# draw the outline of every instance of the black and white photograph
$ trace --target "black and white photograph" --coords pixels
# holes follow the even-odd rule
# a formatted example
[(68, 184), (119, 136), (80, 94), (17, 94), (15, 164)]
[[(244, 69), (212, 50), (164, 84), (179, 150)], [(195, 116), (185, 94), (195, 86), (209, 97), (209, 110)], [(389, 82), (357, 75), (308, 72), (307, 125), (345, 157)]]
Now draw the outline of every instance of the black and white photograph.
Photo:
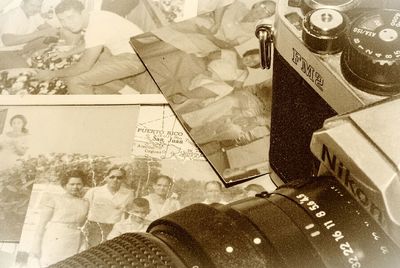
[(258, 42), (253, 30), (258, 20), (265, 17), (273, 19), (276, 5), (274, 1), (244, 1), (236, 0), (231, 4), (188, 20), (172, 24), (132, 38), (132, 44), (184, 127), (206, 157), (221, 176), (228, 183), (268, 173), (268, 155), (272, 72), (261, 69)]
[[(66, 1), (54, 0), (20, 0), (11, 2), (8, 6), (3, 7), (0, 17), (0, 78), (0, 94), (5, 95), (28, 95), (91, 94), (158, 94), (159, 91), (129, 43), (129, 38), (144, 32), (141, 28), (126, 18), (125, 14), (118, 14), (117, 9), (110, 3), (105, 2), (73, 0)], [(125, 0), (124, 4), (133, 7)]]
[(89, 155), (126, 156), (131, 154), (135, 132), (139, 106), (134, 105), (104, 107), (98, 106), (0, 106), (0, 124), (1, 128), (0, 143), (0, 180), (1, 184), (0, 193), (0, 214), (2, 225), (0, 236), (0, 241), (18, 241), (20, 237), (25, 215), (33, 184), (40, 181), (44, 178), (49, 179), (56, 175), (63, 167), (62, 162), (74, 162), (75, 158), (79, 156), (83, 159), (87, 159)]
[(226, 189), (207, 161), (194, 161), (166, 160), (136, 157), (126, 160), (119, 158), (107, 158), (95, 157), (90, 160), (81, 156), (75, 156), (74, 161), (64, 162), (65, 170), (49, 180), (44, 180), (34, 185), (22, 234), (16, 258), (16, 267), (46, 267), (82, 251), (90, 248), (128, 232), (145, 232), (151, 222), (194, 203), (213, 204), (224, 204), (250, 196), (254, 196), (255, 192), (274, 190), (274, 185), (265, 178), (255, 180), (251, 183)]
[[(34, 169), (37, 174), (35, 178), (22, 233), (16, 256), (16, 267), (46, 267), (91, 247), (128, 232), (144, 232), (151, 222), (194, 203), (212, 204), (216, 203), (225, 204), (252, 195), (257, 191), (273, 191), (276, 187), (269, 179), (264, 177), (239, 186), (225, 188), (217, 174), (206, 160), (198, 151), (168, 106), (143, 106), (137, 111), (131, 143), (119, 139), (115, 145), (113, 137), (108, 137), (109, 143), (99, 144), (92, 142), (92, 146), (102, 146), (103, 155), (99, 149), (81, 148), (82, 144), (70, 144), (71, 150), (56, 150), (60, 153), (40, 154), (37, 159), (29, 159), (30, 163), (35, 163)], [(127, 123), (128, 118), (126, 113), (125, 117), (119, 119), (119, 123)], [(115, 128), (108, 130), (120, 134), (121, 129)], [(71, 130), (71, 135), (78, 135), (79, 129)], [(127, 146), (123, 152), (118, 146), (120, 145)], [(130, 128), (122, 131), (130, 134)], [(114, 107), (108, 106), (104, 112)]]
[(129, 43), (131, 37), (174, 22), (183, 20), (228, 4), (230, 1), (223, 0), (215, 1), (179, 0), (162, 1), (148, 0), (73, 0), (66, 1), (55, 0), (3, 0), (0, 6), (0, 95), (67, 95), (83, 94), (87, 95), (155, 94), (161, 94)]

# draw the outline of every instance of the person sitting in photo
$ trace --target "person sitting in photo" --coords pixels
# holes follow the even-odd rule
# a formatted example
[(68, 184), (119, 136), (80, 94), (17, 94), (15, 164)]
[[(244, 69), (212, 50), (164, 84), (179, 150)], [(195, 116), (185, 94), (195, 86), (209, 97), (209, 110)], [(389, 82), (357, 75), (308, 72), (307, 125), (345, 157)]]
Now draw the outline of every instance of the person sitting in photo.
[(41, 16), (40, 13), (43, 0), (23, 0), (19, 6), (5, 13), (0, 15), (0, 47), (9, 47), (10, 50), (16, 50), (21, 49), (24, 44), (37, 39), (47, 37), (54, 37), (58, 36), (58, 29), (46, 25), (44, 20)]
[(249, 68), (259, 68), (260, 64), (259, 53), (259, 49), (250, 49), (243, 53), (242, 58), (234, 49), (224, 49), (211, 53), (207, 58), (207, 70), (204, 72), (199, 74), (193, 78), (187, 90), (175, 94), (170, 96), (171, 101), (176, 104), (184, 103), (188, 99), (197, 99), (201, 102), (194, 103), (192, 102), (190, 107), (178, 108), (181, 114), (187, 113), (203, 107), (229, 94), (236, 89), (237, 90), (242, 88), (249, 74)]
[(266, 136), (270, 133), (268, 125), (269, 125), (268, 117), (262, 115), (252, 116), (248, 116), (240, 114), (233, 114), (235, 115), (223, 117), (207, 123), (203, 126), (194, 128), (190, 130), (190, 135), (196, 143), (201, 145), (215, 141), (220, 142), (222, 146), (227, 147), (242, 145), (245, 145), (251, 142)]
[[(79, 62), (67, 68), (55, 71), (41, 70), (37, 70), (36, 77), (40, 80), (50, 80), (56, 77), (66, 80), (70, 94), (94, 94), (94, 86), (104, 85), (104, 84), (143, 73), (145, 69), (143, 65), (129, 43), (131, 37), (142, 33), (141, 29), (129, 21), (112, 12), (95, 10), (90, 12), (85, 12), (83, 4), (77, 0), (65, 0), (55, 7), (55, 11), (62, 26), (70, 31), (75, 33), (82, 32), (84, 37), (85, 45), (85, 49)], [(116, 93), (115, 92), (101, 92), (104, 93)]]
[(26, 45), (31, 42), (38, 42), (42, 45), (46, 38), (56, 38), (58, 35), (58, 29), (51, 27), (45, 23), (44, 19), (40, 15), (41, 6), (43, 0), (23, 0), (19, 6), (5, 13), (0, 15), (0, 70), (14, 68), (23, 68), (28, 67), (26, 60), (23, 56), (25, 52), (23, 50)]
[(128, 217), (115, 224), (112, 229), (107, 238), (110, 239), (114, 238), (125, 233), (132, 232), (145, 232), (150, 223), (146, 218), (150, 211), (149, 203), (147, 199), (138, 197), (134, 199), (130, 205), (128, 205), (127, 210)]

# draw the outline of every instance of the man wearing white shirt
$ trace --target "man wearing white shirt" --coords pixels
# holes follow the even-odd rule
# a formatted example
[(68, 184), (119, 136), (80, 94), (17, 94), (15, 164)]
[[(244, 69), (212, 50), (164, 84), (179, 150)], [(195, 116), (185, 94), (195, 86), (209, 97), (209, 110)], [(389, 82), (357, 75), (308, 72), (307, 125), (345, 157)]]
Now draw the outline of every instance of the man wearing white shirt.
[(171, 213), (181, 208), (181, 206), (176, 193), (170, 193), (171, 188), (173, 184), (173, 180), (169, 177), (164, 175), (159, 175), (154, 182), (152, 186), (153, 192), (143, 197), (148, 200), (150, 207), (150, 212), (146, 219), (153, 221), (161, 217)]
[(94, 94), (94, 86), (102, 85), (112, 81), (136, 75), (145, 71), (145, 68), (130, 45), (129, 41), (131, 37), (142, 33), (141, 29), (129, 21), (111, 12), (96, 10), (89, 12), (84, 12), (84, 6), (79, 0), (64, 0), (54, 9), (62, 26), (72, 32), (76, 33), (83, 32), (85, 44), (82, 48), (83, 54), (79, 62), (68, 68), (55, 71), (37, 70), (37, 78), (44, 80), (50, 80), (55, 77), (63, 78), (67, 81), (69, 94)]
[(39, 45), (47, 37), (54, 37), (58, 35), (58, 30), (47, 25), (45, 23), (39, 13), (41, 8), (42, 0), (23, 0), (20, 5), (0, 15), (0, 70), (4, 69), (22, 67), (28, 67), (26, 60), (23, 56), (24, 52), (23, 48), (28, 43), (39, 42), (35, 45)]
[(113, 167), (108, 170), (107, 176), (105, 177), (106, 185), (95, 187), (90, 189), (86, 192), (85, 197), (89, 202), (90, 206), (89, 208), (87, 228), (88, 230), (88, 240), (90, 248), (106, 240), (108, 235), (112, 229), (114, 224), (121, 220), (126, 209), (127, 205), (131, 203), (133, 199), (133, 195), (132, 191), (121, 186), (123, 181), (125, 178), (125, 170), (118, 167)]
[(37, 39), (50, 36), (55, 36), (58, 34), (58, 30), (53, 28), (44, 26), (45, 21), (40, 15), (42, 0), (23, 0), (19, 6), (1, 15), (0, 32), (1, 37), (0, 44), (1, 47), (10, 46), (14, 50), (21, 49), (24, 44)]

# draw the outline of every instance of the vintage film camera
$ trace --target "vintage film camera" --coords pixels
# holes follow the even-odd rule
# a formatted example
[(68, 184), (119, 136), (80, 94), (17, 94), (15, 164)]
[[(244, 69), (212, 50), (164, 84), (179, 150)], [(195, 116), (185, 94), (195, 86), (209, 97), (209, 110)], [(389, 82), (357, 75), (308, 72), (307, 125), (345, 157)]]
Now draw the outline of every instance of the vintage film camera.
[(399, 70), (400, 52), (400, 12), (394, 1), (330, 0), (282, 0), (278, 2), (274, 38), (272, 25), (259, 24), (256, 33), (261, 38), (263, 62), (266, 66), (271, 57), (269, 43), (274, 39), (273, 72), (273, 93), (270, 158), (271, 166), (283, 184), (274, 193), (264, 193), (226, 205), (211, 205), (195, 204), (153, 222), (146, 233), (125, 234), (55, 265), (54, 267), (271, 267), (398, 267), (400, 263), (400, 224), (399, 143), (400, 99), (392, 96), (400, 92)]

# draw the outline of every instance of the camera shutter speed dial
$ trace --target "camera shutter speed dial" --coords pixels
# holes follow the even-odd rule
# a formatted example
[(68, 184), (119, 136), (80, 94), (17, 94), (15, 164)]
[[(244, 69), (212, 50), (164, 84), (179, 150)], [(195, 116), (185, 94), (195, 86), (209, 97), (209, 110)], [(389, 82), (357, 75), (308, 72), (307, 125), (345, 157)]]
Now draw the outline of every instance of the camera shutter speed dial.
[(341, 56), (341, 67), (343, 75), (350, 83), (361, 90), (378, 95), (388, 96), (400, 93), (400, 10), (376, 10), (360, 16), (352, 23), (347, 34), (346, 44), (343, 52)]
[(313, 10), (306, 14), (303, 20), (303, 25), (302, 38), (305, 44), (312, 52), (320, 54), (332, 54), (340, 52), (343, 47), (343, 43), (345, 39), (346, 30), (348, 25), (348, 21), (347, 16), (336, 10), (332, 9), (327, 9), (319, 9)]

